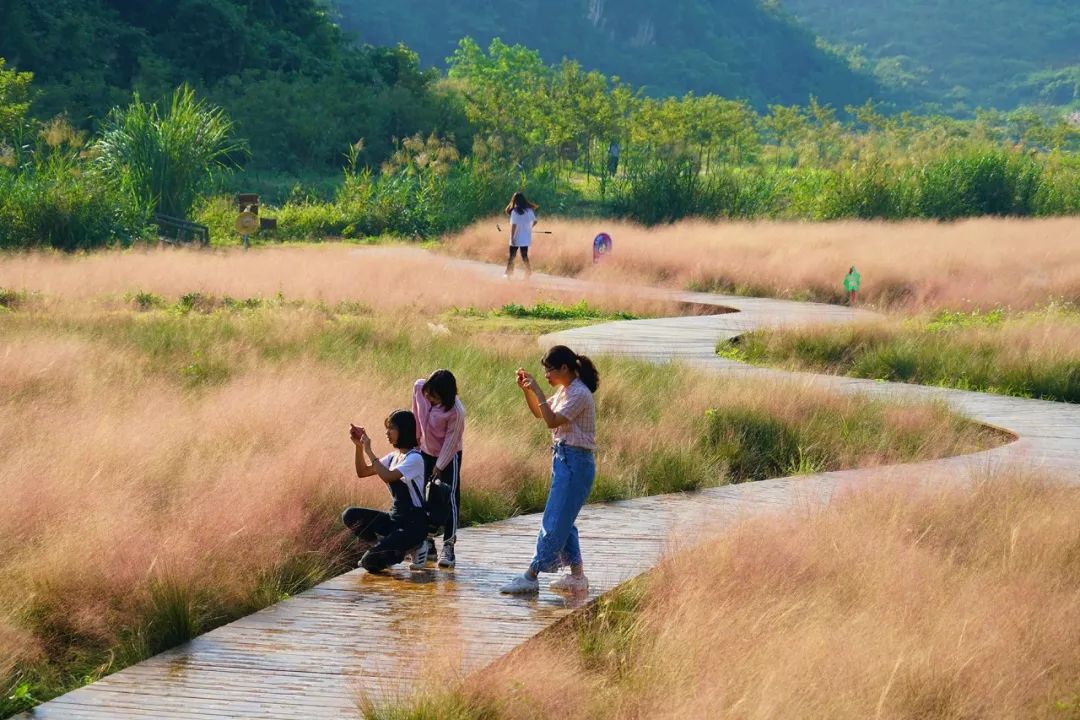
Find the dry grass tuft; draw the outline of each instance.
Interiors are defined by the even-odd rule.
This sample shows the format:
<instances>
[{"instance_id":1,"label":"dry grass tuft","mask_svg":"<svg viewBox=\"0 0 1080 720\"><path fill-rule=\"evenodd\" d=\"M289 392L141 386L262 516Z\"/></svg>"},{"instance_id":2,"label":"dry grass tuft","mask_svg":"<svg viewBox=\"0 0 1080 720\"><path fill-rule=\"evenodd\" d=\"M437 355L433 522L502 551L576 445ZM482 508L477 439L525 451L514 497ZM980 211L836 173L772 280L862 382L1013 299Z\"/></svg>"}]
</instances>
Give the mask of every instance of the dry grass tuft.
<instances>
[{"instance_id":1,"label":"dry grass tuft","mask_svg":"<svg viewBox=\"0 0 1080 720\"><path fill-rule=\"evenodd\" d=\"M533 252L537 266L560 274L641 284L653 284L835 302L843 300L841 282L850 265L858 267L863 279L862 300L877 306L919 310L988 308L998 306L1033 308L1054 300L1080 302L1080 220L1072 217L1046 220L980 219L947 224L928 222L881 223L877 222L797 223L789 222L717 223L690 221L650 229L611 220L543 220L543 227L554 234L538 236ZM504 262L506 240L492 230L494 223L488 219L446 240L451 253L494 262ZM614 237L614 253L598 266L591 265L591 239L602 230Z\"/></svg>"}]
</instances>

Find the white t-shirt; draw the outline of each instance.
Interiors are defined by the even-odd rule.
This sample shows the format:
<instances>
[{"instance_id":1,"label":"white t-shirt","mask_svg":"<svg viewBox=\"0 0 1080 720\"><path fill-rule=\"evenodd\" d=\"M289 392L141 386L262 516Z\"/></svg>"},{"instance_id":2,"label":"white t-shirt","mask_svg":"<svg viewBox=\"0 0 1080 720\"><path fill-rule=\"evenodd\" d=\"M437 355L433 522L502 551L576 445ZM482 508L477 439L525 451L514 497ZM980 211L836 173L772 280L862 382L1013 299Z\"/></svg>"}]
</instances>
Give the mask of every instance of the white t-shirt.
<instances>
[{"instance_id":1,"label":"white t-shirt","mask_svg":"<svg viewBox=\"0 0 1080 720\"><path fill-rule=\"evenodd\" d=\"M511 240L510 245L520 247L529 247L531 244L533 224L537 221L533 210L530 208L521 213L515 209L511 211L510 217L511 227L518 227Z\"/></svg>"},{"instance_id":2,"label":"white t-shirt","mask_svg":"<svg viewBox=\"0 0 1080 720\"><path fill-rule=\"evenodd\" d=\"M401 482L408 488L409 498L413 506L419 508L423 507L424 472L425 468L422 456L419 452L406 453L402 452L392 452L380 459L381 463L390 470L399 470L402 474ZM394 494L392 488L390 493Z\"/></svg>"}]
</instances>

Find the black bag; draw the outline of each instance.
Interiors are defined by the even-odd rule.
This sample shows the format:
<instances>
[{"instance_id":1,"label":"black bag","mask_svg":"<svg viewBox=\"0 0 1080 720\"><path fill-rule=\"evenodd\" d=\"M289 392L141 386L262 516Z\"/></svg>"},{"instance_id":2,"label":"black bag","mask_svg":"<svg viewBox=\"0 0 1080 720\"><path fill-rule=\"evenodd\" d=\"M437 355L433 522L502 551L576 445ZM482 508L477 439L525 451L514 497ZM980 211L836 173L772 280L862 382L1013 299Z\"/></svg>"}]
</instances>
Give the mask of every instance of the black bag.
<instances>
[{"instance_id":1,"label":"black bag","mask_svg":"<svg viewBox=\"0 0 1080 720\"><path fill-rule=\"evenodd\" d=\"M424 508L428 518L429 529L434 530L444 528L449 521L451 513L451 490L450 486L443 484L439 479L428 481L425 488Z\"/></svg>"}]
</instances>

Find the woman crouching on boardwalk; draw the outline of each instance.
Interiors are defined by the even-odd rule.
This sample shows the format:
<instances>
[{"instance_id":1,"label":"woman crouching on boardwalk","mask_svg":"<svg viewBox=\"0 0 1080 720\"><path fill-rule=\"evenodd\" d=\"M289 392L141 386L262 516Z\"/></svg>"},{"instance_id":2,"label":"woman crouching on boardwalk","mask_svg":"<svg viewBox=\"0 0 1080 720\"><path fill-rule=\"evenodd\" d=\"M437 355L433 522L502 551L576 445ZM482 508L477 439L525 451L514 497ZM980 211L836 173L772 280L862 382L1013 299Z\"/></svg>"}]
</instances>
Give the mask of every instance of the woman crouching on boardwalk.
<instances>
[{"instance_id":1,"label":"woman crouching on boardwalk","mask_svg":"<svg viewBox=\"0 0 1080 720\"><path fill-rule=\"evenodd\" d=\"M396 410L385 420L386 438L396 450L381 458L377 457L371 448L371 438L363 427L350 426L350 438L355 446L355 467L358 478L376 475L385 483L392 496L392 507L389 513L366 508L350 507L343 512L342 520L361 540L374 541L375 545L364 554L358 564L370 572L379 572L402 561L408 552L419 552L426 548L428 521L423 502L424 482L424 462L418 447L416 419L411 411Z\"/></svg>"},{"instance_id":2,"label":"woman crouching on boardwalk","mask_svg":"<svg viewBox=\"0 0 1080 720\"><path fill-rule=\"evenodd\" d=\"M447 516L441 522L444 532L441 556L436 556L433 537L427 540L427 561L432 562L437 558L439 567L452 568L456 565L455 546L457 535L461 492L460 485L460 470L465 420L465 409L458 396L456 379L450 370L438 369L427 379L415 381L412 408L418 423L420 446L425 468L425 476L429 484L437 480L449 490L449 505Z\"/></svg>"},{"instance_id":3,"label":"woman crouching on boardwalk","mask_svg":"<svg viewBox=\"0 0 1080 720\"><path fill-rule=\"evenodd\" d=\"M595 476L595 408L593 395L599 384L598 372L589 358L560 345L551 348L542 360L545 378L557 390L550 399L546 399L540 384L522 368L517 370L517 381L534 416L543 420L553 435L551 484L538 536L535 556L526 571L501 588L501 593L512 594L536 593L539 588L538 573L557 571L568 564L571 572L548 585L551 590L567 592L582 592L588 589L580 547L576 519L592 488Z\"/></svg>"}]
</instances>

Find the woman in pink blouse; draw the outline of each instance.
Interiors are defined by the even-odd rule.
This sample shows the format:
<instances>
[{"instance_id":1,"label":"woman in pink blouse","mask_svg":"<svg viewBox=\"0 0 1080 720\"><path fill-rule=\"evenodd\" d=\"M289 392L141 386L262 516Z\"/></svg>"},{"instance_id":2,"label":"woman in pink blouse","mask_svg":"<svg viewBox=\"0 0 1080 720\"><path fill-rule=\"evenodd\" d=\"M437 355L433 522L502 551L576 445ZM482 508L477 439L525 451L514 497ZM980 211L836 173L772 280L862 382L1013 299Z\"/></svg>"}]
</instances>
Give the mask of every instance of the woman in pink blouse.
<instances>
[{"instance_id":1,"label":"woman in pink blouse","mask_svg":"<svg viewBox=\"0 0 1080 720\"><path fill-rule=\"evenodd\" d=\"M438 560L439 567L452 568L456 565L455 547L460 501L460 468L462 452L465 410L458 396L456 379L449 370L439 369L425 380L421 378L414 383L412 410L417 419L421 452L425 465L425 478L428 483L437 480L450 489L450 508L443 524L444 530L443 548ZM433 538L428 538L427 561L434 561L436 557Z\"/></svg>"}]
</instances>

